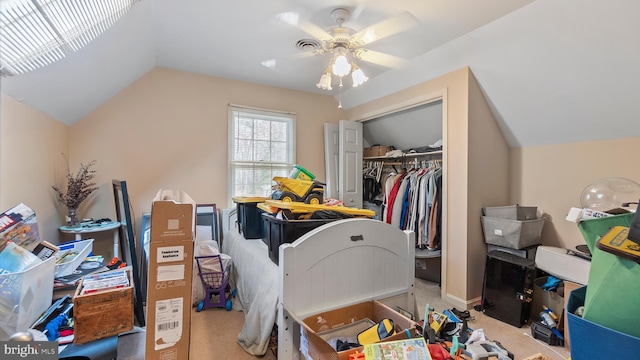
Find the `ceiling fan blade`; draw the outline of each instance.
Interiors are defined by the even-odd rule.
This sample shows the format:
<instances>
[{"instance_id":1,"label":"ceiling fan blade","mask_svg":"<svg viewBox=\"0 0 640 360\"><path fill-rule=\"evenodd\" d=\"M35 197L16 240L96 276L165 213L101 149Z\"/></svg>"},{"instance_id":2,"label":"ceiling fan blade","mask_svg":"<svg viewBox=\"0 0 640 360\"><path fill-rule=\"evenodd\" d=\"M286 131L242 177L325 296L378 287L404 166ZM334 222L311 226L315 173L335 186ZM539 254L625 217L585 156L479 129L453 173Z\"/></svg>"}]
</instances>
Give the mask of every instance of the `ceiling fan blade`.
<instances>
[{"instance_id":1,"label":"ceiling fan blade","mask_svg":"<svg viewBox=\"0 0 640 360\"><path fill-rule=\"evenodd\" d=\"M299 13L295 12L284 12L276 15L276 18L280 21L294 27L298 28L306 33L319 40L328 40L332 38L332 37L329 33L318 26L310 22L300 19Z\"/></svg>"},{"instance_id":2,"label":"ceiling fan blade","mask_svg":"<svg viewBox=\"0 0 640 360\"><path fill-rule=\"evenodd\" d=\"M405 67L409 65L408 61L399 57L381 52L372 50L363 50L357 54L358 58L364 61L384 66L390 68L400 68Z\"/></svg>"},{"instance_id":3,"label":"ceiling fan blade","mask_svg":"<svg viewBox=\"0 0 640 360\"><path fill-rule=\"evenodd\" d=\"M316 55L316 53L312 51L302 52L298 53L288 56L280 58L274 58L262 61L261 62L262 65L268 68L273 69L284 64L299 60L308 58L312 57Z\"/></svg>"},{"instance_id":4,"label":"ceiling fan blade","mask_svg":"<svg viewBox=\"0 0 640 360\"><path fill-rule=\"evenodd\" d=\"M404 12L365 28L352 36L353 39L366 45L379 40L405 31L417 25L418 21L413 15L408 12Z\"/></svg>"}]
</instances>

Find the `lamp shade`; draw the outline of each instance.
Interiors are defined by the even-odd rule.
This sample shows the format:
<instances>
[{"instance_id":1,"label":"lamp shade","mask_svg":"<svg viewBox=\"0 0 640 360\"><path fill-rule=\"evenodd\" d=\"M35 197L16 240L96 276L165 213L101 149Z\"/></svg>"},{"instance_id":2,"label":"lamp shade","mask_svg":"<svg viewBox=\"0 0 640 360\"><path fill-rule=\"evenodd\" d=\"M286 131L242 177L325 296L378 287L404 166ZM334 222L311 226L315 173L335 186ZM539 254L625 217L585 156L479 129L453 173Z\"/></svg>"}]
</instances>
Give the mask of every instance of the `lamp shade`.
<instances>
[{"instance_id":1,"label":"lamp shade","mask_svg":"<svg viewBox=\"0 0 640 360\"><path fill-rule=\"evenodd\" d=\"M353 70L352 75L353 87L356 87L362 84L368 80L368 78L364 73L357 65L353 64Z\"/></svg>"},{"instance_id":2,"label":"lamp shade","mask_svg":"<svg viewBox=\"0 0 640 360\"><path fill-rule=\"evenodd\" d=\"M332 70L335 75L341 77L347 75L351 70L351 66L348 61L345 55L340 55L336 57L336 58L333 65Z\"/></svg>"},{"instance_id":3,"label":"lamp shade","mask_svg":"<svg viewBox=\"0 0 640 360\"><path fill-rule=\"evenodd\" d=\"M318 83L317 82L317 87L322 89L325 90L332 90L331 81L331 76L330 72L325 72L321 77Z\"/></svg>"}]
</instances>

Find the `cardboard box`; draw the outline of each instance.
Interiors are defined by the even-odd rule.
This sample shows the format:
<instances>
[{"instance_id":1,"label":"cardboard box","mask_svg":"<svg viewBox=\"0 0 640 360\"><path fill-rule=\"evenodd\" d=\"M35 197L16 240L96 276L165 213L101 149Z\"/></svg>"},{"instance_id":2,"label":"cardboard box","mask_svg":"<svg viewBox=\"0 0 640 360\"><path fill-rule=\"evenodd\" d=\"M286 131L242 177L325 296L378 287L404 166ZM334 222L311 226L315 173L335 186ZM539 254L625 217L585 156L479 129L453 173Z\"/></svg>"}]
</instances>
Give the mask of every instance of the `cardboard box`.
<instances>
[{"instance_id":1,"label":"cardboard box","mask_svg":"<svg viewBox=\"0 0 640 360\"><path fill-rule=\"evenodd\" d=\"M302 353L314 359L326 359L349 360L349 355L354 353L363 351L363 347L354 348L349 350L339 352L326 341L321 335L328 331L344 327L363 320L368 319L376 323L386 318L393 319L396 334L383 340L388 341L406 339L405 329L407 329L413 334L415 333L416 323L385 305L377 301L369 301L313 315L303 319L301 326L301 333L300 346Z\"/></svg>"},{"instance_id":2,"label":"cardboard box","mask_svg":"<svg viewBox=\"0 0 640 360\"><path fill-rule=\"evenodd\" d=\"M566 349L570 349L569 325L567 318L567 307L570 295L572 291L577 289L583 286L583 285L570 281L564 280L564 294L565 294L564 298L565 302L564 306L563 319L565 319L563 330L564 346Z\"/></svg>"},{"instance_id":3,"label":"cardboard box","mask_svg":"<svg viewBox=\"0 0 640 360\"><path fill-rule=\"evenodd\" d=\"M533 296L530 315L530 318L535 321L540 321L540 313L544 310L543 306L546 306L552 310L558 317L557 323L560 325L560 320L562 316L565 304L564 294L567 292L561 293L554 291L543 290L541 286L545 284L548 279L548 276L544 276L534 279L533 284ZM560 329L563 329L559 326Z\"/></svg>"},{"instance_id":4,"label":"cardboard box","mask_svg":"<svg viewBox=\"0 0 640 360\"><path fill-rule=\"evenodd\" d=\"M87 294L80 295L82 289L84 277L77 288L73 298L74 305L73 309L74 327L74 344L81 344L100 339L116 335L133 329L134 325L134 302L133 277L130 269L128 269L127 274L129 278L129 286Z\"/></svg>"},{"instance_id":5,"label":"cardboard box","mask_svg":"<svg viewBox=\"0 0 640 360\"><path fill-rule=\"evenodd\" d=\"M387 152L393 150L393 146L371 146L373 147L364 148L363 151L363 157L372 157L385 156Z\"/></svg>"},{"instance_id":6,"label":"cardboard box","mask_svg":"<svg viewBox=\"0 0 640 360\"><path fill-rule=\"evenodd\" d=\"M10 240L16 244L30 251L36 247L40 241L35 211L24 204L20 203L12 208L0 214L0 251L3 249L7 241Z\"/></svg>"},{"instance_id":7,"label":"cardboard box","mask_svg":"<svg viewBox=\"0 0 640 360\"><path fill-rule=\"evenodd\" d=\"M194 230L193 213L196 204L190 203L179 203L169 200L153 202L151 214L151 233L149 247L146 348L145 359L189 359L192 280L194 248L193 238Z\"/></svg>"}]
</instances>

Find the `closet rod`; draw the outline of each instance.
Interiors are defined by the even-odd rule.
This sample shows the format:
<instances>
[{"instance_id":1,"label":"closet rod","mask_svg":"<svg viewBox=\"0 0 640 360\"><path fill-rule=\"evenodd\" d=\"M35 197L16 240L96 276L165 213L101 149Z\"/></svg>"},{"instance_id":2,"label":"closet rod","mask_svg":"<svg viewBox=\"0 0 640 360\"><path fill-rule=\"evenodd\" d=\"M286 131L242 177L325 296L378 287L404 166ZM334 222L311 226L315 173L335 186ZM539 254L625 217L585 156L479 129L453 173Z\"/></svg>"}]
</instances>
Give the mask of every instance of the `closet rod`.
<instances>
[{"instance_id":1,"label":"closet rod","mask_svg":"<svg viewBox=\"0 0 640 360\"><path fill-rule=\"evenodd\" d=\"M387 166L387 165L391 166L392 165L397 165L412 164L413 162L414 161L396 162L389 162L383 161L383 165ZM440 159L434 159L432 160L426 160L424 161L438 162L442 162L442 160Z\"/></svg>"}]
</instances>

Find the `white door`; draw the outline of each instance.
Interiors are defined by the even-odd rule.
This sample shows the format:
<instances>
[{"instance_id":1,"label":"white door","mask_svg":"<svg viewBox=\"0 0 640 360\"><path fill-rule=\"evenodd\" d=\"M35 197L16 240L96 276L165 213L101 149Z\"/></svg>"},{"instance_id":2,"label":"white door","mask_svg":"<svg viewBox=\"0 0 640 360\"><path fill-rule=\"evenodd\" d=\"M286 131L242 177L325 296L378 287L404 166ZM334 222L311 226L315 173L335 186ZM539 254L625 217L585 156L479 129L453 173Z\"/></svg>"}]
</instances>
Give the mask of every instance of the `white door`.
<instances>
[{"instance_id":1,"label":"white door","mask_svg":"<svg viewBox=\"0 0 640 360\"><path fill-rule=\"evenodd\" d=\"M339 198L338 184L339 164L339 158L340 150L339 145L340 141L339 125L334 123L324 123L325 163L326 180L325 193L324 198Z\"/></svg>"},{"instance_id":2,"label":"white door","mask_svg":"<svg viewBox=\"0 0 640 360\"><path fill-rule=\"evenodd\" d=\"M350 121L342 120L339 123L339 159L338 188L339 199L343 201L346 206L351 207L362 208L362 163L363 143L362 123Z\"/></svg>"}]
</instances>

